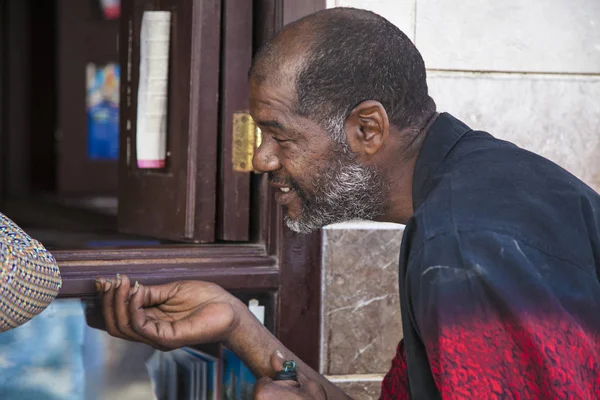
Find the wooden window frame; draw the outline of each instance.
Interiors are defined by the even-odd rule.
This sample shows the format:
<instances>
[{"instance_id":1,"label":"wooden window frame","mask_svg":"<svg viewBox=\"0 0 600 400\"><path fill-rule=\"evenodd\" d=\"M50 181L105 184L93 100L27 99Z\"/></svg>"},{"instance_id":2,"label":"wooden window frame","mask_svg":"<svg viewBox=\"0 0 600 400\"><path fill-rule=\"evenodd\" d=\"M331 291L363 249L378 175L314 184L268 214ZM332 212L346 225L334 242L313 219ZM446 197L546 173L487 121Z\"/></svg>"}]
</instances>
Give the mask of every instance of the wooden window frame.
<instances>
[{"instance_id":1,"label":"wooden window frame","mask_svg":"<svg viewBox=\"0 0 600 400\"><path fill-rule=\"evenodd\" d=\"M250 186L261 195L250 205L248 218L260 229L250 234L251 243L243 244L162 245L155 247L129 249L63 250L53 252L60 266L63 279L63 287L60 298L73 298L92 299L96 297L93 284L96 276L112 276L118 273L126 274L146 285L185 279L195 279L215 282L231 292L272 292L275 308L272 323L274 332L280 340L313 368L318 368L320 347L321 233L317 232L309 235L296 234L283 227L281 211L272 199L273 195L265 176L253 175L250 179ZM306 14L325 8L325 0L263 0L264 9L260 9L254 17L263 20L263 32L258 34L261 43L284 25Z\"/></svg>"}]
</instances>

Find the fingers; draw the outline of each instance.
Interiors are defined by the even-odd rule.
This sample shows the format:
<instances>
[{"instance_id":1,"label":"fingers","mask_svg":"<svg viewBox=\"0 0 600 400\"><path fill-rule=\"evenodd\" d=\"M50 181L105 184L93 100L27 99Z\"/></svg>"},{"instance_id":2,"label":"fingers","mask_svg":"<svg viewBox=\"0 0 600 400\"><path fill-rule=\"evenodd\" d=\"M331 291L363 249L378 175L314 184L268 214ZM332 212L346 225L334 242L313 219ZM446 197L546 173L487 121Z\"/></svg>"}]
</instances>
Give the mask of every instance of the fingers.
<instances>
[{"instance_id":1,"label":"fingers","mask_svg":"<svg viewBox=\"0 0 600 400\"><path fill-rule=\"evenodd\" d=\"M128 307L131 294L136 292L139 285L137 281L136 281L132 288L131 282L127 276L123 275L124 276L117 275L118 280L113 290L114 294L113 306L116 323L116 328L121 335L133 340L143 342L152 345L147 339L139 335L132 329Z\"/></svg>"},{"instance_id":2,"label":"fingers","mask_svg":"<svg viewBox=\"0 0 600 400\"><path fill-rule=\"evenodd\" d=\"M102 312L105 322L107 332L111 335L117 337L124 339L128 339L117 330L114 308L114 285L117 284L110 279L100 277L95 280L96 289L100 293L102 306Z\"/></svg>"},{"instance_id":3,"label":"fingers","mask_svg":"<svg viewBox=\"0 0 600 400\"><path fill-rule=\"evenodd\" d=\"M327 400L327 393L321 384L314 380L308 380L304 374L301 374L303 377L300 383L291 380L275 381L268 377L260 378L255 384L253 396L254 400L275 400L284 399L289 400L298 399Z\"/></svg>"},{"instance_id":4,"label":"fingers","mask_svg":"<svg viewBox=\"0 0 600 400\"><path fill-rule=\"evenodd\" d=\"M101 294L102 308L102 312L104 317L107 332L112 336L127 340L142 342L154 347L163 348L154 343L141 335L137 334L132 328L128 305L132 294L136 289L136 285L132 288L131 282L127 276L117 274L116 278L100 278L96 279L96 290Z\"/></svg>"},{"instance_id":5,"label":"fingers","mask_svg":"<svg viewBox=\"0 0 600 400\"><path fill-rule=\"evenodd\" d=\"M151 304L153 301L153 290L140 284L129 299L128 310L132 330L139 335L144 337L162 346L158 326L161 321L157 320L150 320L144 311L145 304Z\"/></svg>"},{"instance_id":6,"label":"fingers","mask_svg":"<svg viewBox=\"0 0 600 400\"><path fill-rule=\"evenodd\" d=\"M151 307L159 305L164 303L168 300L174 296L178 289L180 282L166 283L168 284L158 285L152 286L150 291L147 286L142 292L141 303L141 307Z\"/></svg>"},{"instance_id":7,"label":"fingers","mask_svg":"<svg viewBox=\"0 0 600 400\"><path fill-rule=\"evenodd\" d=\"M109 289L113 291L112 299L113 297L112 304L115 322L115 327L121 335L129 336L128 333L131 333L131 330L126 328L129 324L126 308L125 308L123 303L128 302L130 286L129 278L125 275L121 276L117 274L116 280L114 288Z\"/></svg>"},{"instance_id":8,"label":"fingers","mask_svg":"<svg viewBox=\"0 0 600 400\"><path fill-rule=\"evenodd\" d=\"M275 400L284 399L288 400L304 398L301 393L296 381L274 381L268 377L261 377L255 384L253 394L253 399L258 400Z\"/></svg>"}]
</instances>

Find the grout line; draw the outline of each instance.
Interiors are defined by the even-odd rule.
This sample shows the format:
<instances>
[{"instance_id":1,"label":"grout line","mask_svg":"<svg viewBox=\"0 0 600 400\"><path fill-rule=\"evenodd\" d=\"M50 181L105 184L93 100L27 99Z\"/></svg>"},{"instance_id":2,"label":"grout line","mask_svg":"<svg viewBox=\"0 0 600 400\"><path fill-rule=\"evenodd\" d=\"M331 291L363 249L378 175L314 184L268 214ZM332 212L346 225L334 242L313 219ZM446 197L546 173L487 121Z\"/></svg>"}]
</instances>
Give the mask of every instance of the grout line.
<instances>
[{"instance_id":1,"label":"grout line","mask_svg":"<svg viewBox=\"0 0 600 400\"><path fill-rule=\"evenodd\" d=\"M416 47L417 41L417 8L418 0L414 0L414 7L413 26L413 42L415 45Z\"/></svg>"},{"instance_id":2,"label":"grout line","mask_svg":"<svg viewBox=\"0 0 600 400\"><path fill-rule=\"evenodd\" d=\"M382 374L354 374L352 375L327 375L324 377L333 383L354 382L381 382L385 376Z\"/></svg>"},{"instance_id":3,"label":"grout line","mask_svg":"<svg viewBox=\"0 0 600 400\"><path fill-rule=\"evenodd\" d=\"M322 230L344 230L348 229L367 230L403 230L405 226L401 224L392 223L386 222L364 221L351 221L345 222L337 223L325 226Z\"/></svg>"},{"instance_id":4,"label":"grout line","mask_svg":"<svg viewBox=\"0 0 600 400\"><path fill-rule=\"evenodd\" d=\"M450 75L463 76L467 76L471 77L476 76L514 77L534 77L555 79L557 78L580 79L593 79L600 78L600 73L593 73L557 72L551 72L519 71L483 70L442 69L429 68L427 70L428 75L435 76L446 76Z\"/></svg>"},{"instance_id":5,"label":"grout line","mask_svg":"<svg viewBox=\"0 0 600 400\"><path fill-rule=\"evenodd\" d=\"M326 281L325 254L328 238L327 232L322 229L321 252L321 284L320 319L320 348L319 373L325 373L326 362L325 357L326 352L325 347L328 343L326 344L325 331L326 321L327 317L325 311L326 289Z\"/></svg>"}]
</instances>

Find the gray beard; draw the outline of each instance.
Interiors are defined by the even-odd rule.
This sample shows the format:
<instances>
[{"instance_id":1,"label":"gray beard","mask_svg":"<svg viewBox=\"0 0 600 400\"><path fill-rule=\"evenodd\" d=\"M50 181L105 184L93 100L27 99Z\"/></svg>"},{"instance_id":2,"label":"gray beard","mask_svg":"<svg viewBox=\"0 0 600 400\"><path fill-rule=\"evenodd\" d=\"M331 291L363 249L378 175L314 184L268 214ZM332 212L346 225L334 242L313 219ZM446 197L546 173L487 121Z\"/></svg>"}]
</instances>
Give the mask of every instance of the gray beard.
<instances>
[{"instance_id":1,"label":"gray beard","mask_svg":"<svg viewBox=\"0 0 600 400\"><path fill-rule=\"evenodd\" d=\"M315 194L309 195L296 186L295 190L303 203L300 215L296 220L285 216L285 223L291 230L301 233L309 233L330 224L354 220L374 220L384 212L387 187L381 174L378 170L372 167L367 167L357 162L345 143L340 145L338 149L334 150L331 164L324 168L320 175L313 183Z\"/></svg>"}]
</instances>

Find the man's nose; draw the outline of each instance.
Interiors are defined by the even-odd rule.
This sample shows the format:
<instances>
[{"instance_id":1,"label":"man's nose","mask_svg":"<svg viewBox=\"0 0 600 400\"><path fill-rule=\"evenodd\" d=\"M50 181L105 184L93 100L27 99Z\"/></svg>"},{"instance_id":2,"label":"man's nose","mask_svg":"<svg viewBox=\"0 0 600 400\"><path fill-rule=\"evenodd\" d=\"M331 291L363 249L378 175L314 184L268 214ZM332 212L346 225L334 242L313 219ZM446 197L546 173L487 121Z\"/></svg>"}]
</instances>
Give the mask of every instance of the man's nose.
<instances>
[{"instance_id":1,"label":"man's nose","mask_svg":"<svg viewBox=\"0 0 600 400\"><path fill-rule=\"evenodd\" d=\"M256 149L252 160L255 171L261 173L265 173L278 170L281 166L279 159L274 151L273 147L264 141L263 141L260 146Z\"/></svg>"}]
</instances>

